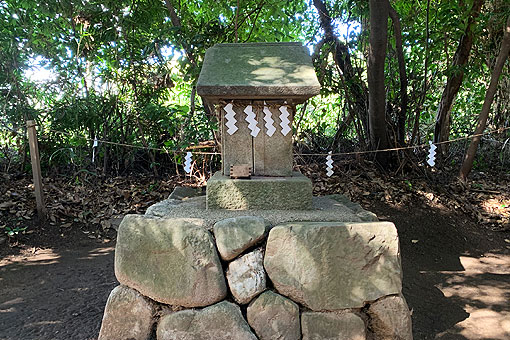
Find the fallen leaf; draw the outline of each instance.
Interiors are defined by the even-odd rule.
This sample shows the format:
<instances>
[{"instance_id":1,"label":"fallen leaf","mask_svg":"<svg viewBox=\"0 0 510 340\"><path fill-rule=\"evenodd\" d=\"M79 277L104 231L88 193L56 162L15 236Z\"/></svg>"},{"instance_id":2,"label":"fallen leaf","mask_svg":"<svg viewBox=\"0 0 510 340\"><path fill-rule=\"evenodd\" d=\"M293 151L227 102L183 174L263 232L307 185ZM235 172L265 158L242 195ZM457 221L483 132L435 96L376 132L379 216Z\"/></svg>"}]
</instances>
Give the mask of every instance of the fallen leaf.
<instances>
[{"instance_id":1,"label":"fallen leaf","mask_svg":"<svg viewBox=\"0 0 510 340\"><path fill-rule=\"evenodd\" d=\"M14 202L10 201L6 201L8 202L4 202L0 204L0 209L5 210L13 206L14 204Z\"/></svg>"}]
</instances>

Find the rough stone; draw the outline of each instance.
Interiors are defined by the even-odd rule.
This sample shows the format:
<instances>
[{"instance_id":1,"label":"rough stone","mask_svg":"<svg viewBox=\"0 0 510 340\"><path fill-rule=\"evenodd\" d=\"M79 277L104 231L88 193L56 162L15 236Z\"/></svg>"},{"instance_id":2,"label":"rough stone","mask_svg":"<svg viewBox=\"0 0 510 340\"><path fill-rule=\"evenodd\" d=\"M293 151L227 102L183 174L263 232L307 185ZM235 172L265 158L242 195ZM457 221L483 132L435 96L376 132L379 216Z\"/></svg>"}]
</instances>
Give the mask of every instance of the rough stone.
<instances>
[{"instance_id":1,"label":"rough stone","mask_svg":"<svg viewBox=\"0 0 510 340\"><path fill-rule=\"evenodd\" d=\"M202 187L197 188L193 187L188 187L176 186L170 195L169 195L168 199L181 200L189 199L190 198L205 195L205 189L204 191Z\"/></svg>"},{"instance_id":2,"label":"rough stone","mask_svg":"<svg viewBox=\"0 0 510 340\"><path fill-rule=\"evenodd\" d=\"M278 210L273 208L265 210L250 210L249 214L263 218L271 225L276 225L287 222L298 221L332 221L361 222L361 219L350 209L338 202L327 197L312 197L313 209L295 210ZM223 219L242 216L246 216L247 212L242 210L206 209L206 197L197 197L191 198L176 205L172 203L167 209L151 210L151 216L170 218L198 218L202 220L207 228L212 228L215 223ZM160 205L165 205L163 200Z\"/></svg>"},{"instance_id":3,"label":"rough stone","mask_svg":"<svg viewBox=\"0 0 510 340\"><path fill-rule=\"evenodd\" d=\"M363 210L355 214L363 221L366 222L375 222L379 221L379 219L376 214L372 213L373 212Z\"/></svg>"},{"instance_id":4,"label":"rough stone","mask_svg":"<svg viewBox=\"0 0 510 340\"><path fill-rule=\"evenodd\" d=\"M264 266L268 275L278 292L302 304L315 311L326 310L338 310L348 308L361 308L369 301L374 301L386 295L400 294L402 284L399 246L397 231L393 224L388 222L355 223L327 222L294 222L276 226L270 231L267 242Z\"/></svg>"},{"instance_id":5,"label":"rough stone","mask_svg":"<svg viewBox=\"0 0 510 340\"><path fill-rule=\"evenodd\" d=\"M362 221L371 222L375 222L379 221L377 215L369 211L363 209L360 204L351 201L345 196L341 194L334 194L326 196L326 197L334 200L342 204L354 212Z\"/></svg>"},{"instance_id":6,"label":"rough stone","mask_svg":"<svg viewBox=\"0 0 510 340\"><path fill-rule=\"evenodd\" d=\"M148 207L148 208L145 213L145 215L152 216L165 216L171 214L171 210L172 210L178 205L182 202L181 201L176 199L168 198L168 199L158 202Z\"/></svg>"},{"instance_id":7,"label":"rough stone","mask_svg":"<svg viewBox=\"0 0 510 340\"><path fill-rule=\"evenodd\" d=\"M293 173L292 177L253 177L250 179L232 179L217 172L211 177L207 183L207 209L229 209L233 210L264 209L296 210L301 209L312 209L312 183L308 178L297 172Z\"/></svg>"},{"instance_id":8,"label":"rough stone","mask_svg":"<svg viewBox=\"0 0 510 340\"><path fill-rule=\"evenodd\" d=\"M239 307L232 303L224 301L201 310L186 310L166 315L161 318L157 328L157 340L208 340L212 339L233 340L257 340L256 336L252 333L247 323L243 318Z\"/></svg>"},{"instance_id":9,"label":"rough stone","mask_svg":"<svg viewBox=\"0 0 510 340\"><path fill-rule=\"evenodd\" d=\"M243 256L229 264L226 275L231 292L235 300L240 304L245 304L251 301L256 296L266 289L266 274L263 265L263 253L261 249L258 249Z\"/></svg>"},{"instance_id":10,"label":"rough stone","mask_svg":"<svg viewBox=\"0 0 510 340\"><path fill-rule=\"evenodd\" d=\"M115 273L119 282L135 289L144 295L162 303L187 307L193 307L206 306L222 300L226 295L226 286L222 268L211 234L202 227L202 221L193 219L162 219L127 214L119 228L115 256Z\"/></svg>"},{"instance_id":11,"label":"rough stone","mask_svg":"<svg viewBox=\"0 0 510 340\"><path fill-rule=\"evenodd\" d=\"M263 218L252 216L241 216L239 217L229 218L217 222L213 228L218 250L222 259L227 260L231 260L240 254L245 250L252 246L264 238L267 226L267 224Z\"/></svg>"},{"instance_id":12,"label":"rough stone","mask_svg":"<svg viewBox=\"0 0 510 340\"><path fill-rule=\"evenodd\" d=\"M271 291L266 291L254 300L247 308L247 318L250 325L255 331L260 340L271 340L275 339L284 340L297 340L301 339L301 334L299 312L299 308L297 304L282 296Z\"/></svg>"},{"instance_id":13,"label":"rough stone","mask_svg":"<svg viewBox=\"0 0 510 340\"><path fill-rule=\"evenodd\" d=\"M411 314L405 300L401 295L385 297L371 304L368 310L368 314L370 315L370 328L374 335L376 340L413 340Z\"/></svg>"},{"instance_id":14,"label":"rough stone","mask_svg":"<svg viewBox=\"0 0 510 340\"><path fill-rule=\"evenodd\" d=\"M264 99L297 97L303 101L312 96L319 94L320 90L320 85L317 79L309 53L301 43L286 43L272 43L218 44L207 50L202 69L197 84L197 92L200 96L208 98L215 97L234 99L239 98L254 99L258 97Z\"/></svg>"},{"instance_id":15,"label":"rough stone","mask_svg":"<svg viewBox=\"0 0 510 340\"><path fill-rule=\"evenodd\" d=\"M153 324L154 304L146 299L136 291L126 286L120 285L113 289L107 301L98 340L123 340L127 339L140 340L145 340L149 339Z\"/></svg>"},{"instance_id":16,"label":"rough stone","mask_svg":"<svg viewBox=\"0 0 510 340\"><path fill-rule=\"evenodd\" d=\"M312 312L304 312L301 316L302 335L303 334L302 340L366 340L366 331L364 322L360 317L353 313L345 313L341 314Z\"/></svg>"}]
</instances>

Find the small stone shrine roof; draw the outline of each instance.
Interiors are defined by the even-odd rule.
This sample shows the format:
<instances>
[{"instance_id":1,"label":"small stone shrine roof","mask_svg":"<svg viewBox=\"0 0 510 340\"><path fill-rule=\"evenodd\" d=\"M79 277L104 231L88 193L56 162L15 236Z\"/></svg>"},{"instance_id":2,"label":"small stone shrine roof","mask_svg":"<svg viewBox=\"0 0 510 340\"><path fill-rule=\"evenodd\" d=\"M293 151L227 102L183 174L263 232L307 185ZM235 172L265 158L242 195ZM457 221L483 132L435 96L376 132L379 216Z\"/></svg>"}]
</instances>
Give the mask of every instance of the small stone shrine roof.
<instances>
[{"instance_id":1,"label":"small stone shrine roof","mask_svg":"<svg viewBox=\"0 0 510 340\"><path fill-rule=\"evenodd\" d=\"M307 49L298 42L287 42L285 43L257 43L217 44L206 51L204 62L197 84L197 93L203 97L210 99L295 99L300 102L318 94L320 90L320 85L316 76L312 61Z\"/></svg>"}]
</instances>

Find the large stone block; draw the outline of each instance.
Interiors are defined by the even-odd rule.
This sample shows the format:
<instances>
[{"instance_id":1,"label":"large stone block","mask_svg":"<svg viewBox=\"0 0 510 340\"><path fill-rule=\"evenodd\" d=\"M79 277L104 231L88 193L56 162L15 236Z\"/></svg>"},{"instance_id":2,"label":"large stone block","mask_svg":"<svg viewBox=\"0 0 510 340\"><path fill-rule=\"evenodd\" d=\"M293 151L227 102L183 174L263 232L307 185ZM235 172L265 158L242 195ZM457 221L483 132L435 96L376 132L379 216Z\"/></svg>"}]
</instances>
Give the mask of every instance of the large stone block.
<instances>
[{"instance_id":1,"label":"large stone block","mask_svg":"<svg viewBox=\"0 0 510 340\"><path fill-rule=\"evenodd\" d=\"M115 273L119 282L135 289L144 295L162 303L187 307L193 307L206 306L222 300L226 295L226 285L220 261L213 242L212 235L206 230L198 226L200 219L193 224L193 219L162 219L145 216L127 215L122 222L119 228L115 256Z\"/></svg>"},{"instance_id":2,"label":"large stone block","mask_svg":"<svg viewBox=\"0 0 510 340\"><path fill-rule=\"evenodd\" d=\"M327 222L297 222L276 226L269 232L264 263L268 275L278 292L302 304L315 311L326 310L338 310L348 308L360 308L370 301L374 301L386 295L401 293L401 269L398 237L396 229L392 223L386 222L357 223Z\"/></svg>"},{"instance_id":3,"label":"large stone block","mask_svg":"<svg viewBox=\"0 0 510 340\"><path fill-rule=\"evenodd\" d=\"M224 301L201 310L186 310L166 315L161 318L157 328L157 340L209 340L213 339L232 340L257 340L256 336L252 333L246 321L244 320L239 307L227 301Z\"/></svg>"},{"instance_id":4,"label":"large stone block","mask_svg":"<svg viewBox=\"0 0 510 340\"><path fill-rule=\"evenodd\" d=\"M385 297L371 304L368 310L368 313L370 317L370 329L374 334L375 340L413 340L411 314L403 296L396 295Z\"/></svg>"},{"instance_id":5,"label":"large stone block","mask_svg":"<svg viewBox=\"0 0 510 340\"><path fill-rule=\"evenodd\" d=\"M342 204L346 207L353 211L362 221L367 222L375 222L379 221L377 215L369 211L364 210L359 203L352 202L345 196L341 194L335 194L326 196L325 197L332 199Z\"/></svg>"},{"instance_id":6,"label":"large stone block","mask_svg":"<svg viewBox=\"0 0 510 340\"><path fill-rule=\"evenodd\" d=\"M229 264L226 275L230 290L235 300L240 304L246 304L252 300L256 296L266 289L266 274L263 265L263 253L261 249L257 249L257 250L242 256Z\"/></svg>"},{"instance_id":7,"label":"large stone block","mask_svg":"<svg viewBox=\"0 0 510 340\"><path fill-rule=\"evenodd\" d=\"M284 340L297 340L301 339L301 334L299 312L299 308L297 304L282 296L271 291L268 291L263 293L248 306L247 311L247 318L250 325L255 331L260 340L271 340L275 339Z\"/></svg>"},{"instance_id":8,"label":"large stone block","mask_svg":"<svg viewBox=\"0 0 510 340\"><path fill-rule=\"evenodd\" d=\"M228 218L239 217L249 215L256 216L264 219L270 225L276 225L289 222L300 221L323 221L364 222L354 212L343 204L327 197L312 197L312 209L296 210L281 210L269 209L244 211L246 210L206 209L206 197L197 197L182 201L178 205L168 200L160 202L163 206L157 204L152 207L159 205L159 209L151 209L151 213L146 213L146 215L150 215L155 217L200 219L206 229L212 229L215 223Z\"/></svg>"},{"instance_id":9,"label":"large stone block","mask_svg":"<svg viewBox=\"0 0 510 340\"><path fill-rule=\"evenodd\" d=\"M362 319L354 313L346 313L340 314L330 313L304 312L301 317L302 332L303 334L302 340L366 340L366 328Z\"/></svg>"},{"instance_id":10,"label":"large stone block","mask_svg":"<svg viewBox=\"0 0 510 340\"><path fill-rule=\"evenodd\" d=\"M107 301L98 340L123 340L127 339L138 340L145 340L149 339L153 323L153 318L155 311L154 304L149 301L136 291L128 287L120 285L113 289Z\"/></svg>"},{"instance_id":11,"label":"large stone block","mask_svg":"<svg viewBox=\"0 0 510 340\"><path fill-rule=\"evenodd\" d=\"M206 195L207 205L207 209L220 209L243 210L253 209L282 210L304 210L312 208L312 185L311 181L300 173L294 172L291 177L253 177L250 179L234 179L224 176L218 172L211 177L207 183L207 190Z\"/></svg>"},{"instance_id":12,"label":"large stone block","mask_svg":"<svg viewBox=\"0 0 510 340\"><path fill-rule=\"evenodd\" d=\"M264 238L267 226L265 220L262 218L254 216L240 216L219 221L215 224L213 229L217 247L222 259L227 260L231 260L243 252L243 251L252 246Z\"/></svg>"}]
</instances>

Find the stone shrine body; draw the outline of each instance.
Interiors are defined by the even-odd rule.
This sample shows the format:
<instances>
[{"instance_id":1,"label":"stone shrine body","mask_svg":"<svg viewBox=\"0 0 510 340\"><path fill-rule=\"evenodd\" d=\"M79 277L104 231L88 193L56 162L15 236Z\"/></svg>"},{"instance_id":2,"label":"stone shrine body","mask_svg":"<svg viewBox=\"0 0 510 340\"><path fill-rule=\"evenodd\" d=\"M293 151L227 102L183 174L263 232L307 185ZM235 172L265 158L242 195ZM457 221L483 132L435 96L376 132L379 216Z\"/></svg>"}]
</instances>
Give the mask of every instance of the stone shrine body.
<instances>
[{"instance_id":1,"label":"stone shrine body","mask_svg":"<svg viewBox=\"0 0 510 340\"><path fill-rule=\"evenodd\" d=\"M311 209L312 183L305 177L293 170L293 156L292 123L296 107L295 106L320 93L320 85L317 79L308 50L299 43L254 43L250 44L219 44L207 50L202 70L197 85L197 93L210 105L214 106L220 127L221 137L222 170L214 175L208 183L207 190L207 209ZM230 171L239 165L250 169L251 180L230 178L235 176Z\"/></svg>"},{"instance_id":2,"label":"stone shrine body","mask_svg":"<svg viewBox=\"0 0 510 340\"><path fill-rule=\"evenodd\" d=\"M115 255L115 274L120 285L112 291L107 301L98 340L274 340L412 340L410 311L402 294L402 273L397 229L391 222L380 222L376 216L340 194L312 198L312 182L293 168L292 141L292 122L297 105L318 94L320 89L308 51L298 43L258 43L254 44L219 44L207 50L196 91L215 109L221 133L222 168L209 179L205 196L183 195L175 190L169 198L150 207L144 215L127 215L119 226Z\"/></svg>"}]
</instances>

